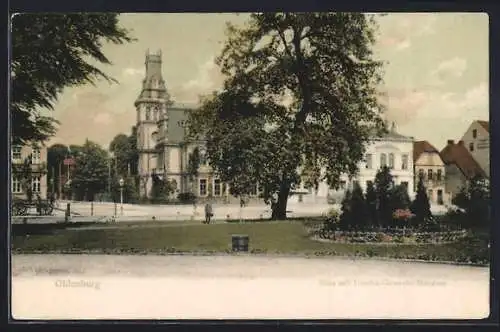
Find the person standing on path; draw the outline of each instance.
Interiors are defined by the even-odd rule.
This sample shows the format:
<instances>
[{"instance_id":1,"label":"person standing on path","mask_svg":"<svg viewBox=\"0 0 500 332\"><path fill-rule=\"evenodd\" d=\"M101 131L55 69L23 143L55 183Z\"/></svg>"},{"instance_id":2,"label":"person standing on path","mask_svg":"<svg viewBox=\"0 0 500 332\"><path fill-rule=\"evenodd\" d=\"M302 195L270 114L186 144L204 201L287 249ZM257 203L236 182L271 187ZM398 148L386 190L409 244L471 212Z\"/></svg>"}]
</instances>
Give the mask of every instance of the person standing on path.
<instances>
[{"instance_id":1,"label":"person standing on path","mask_svg":"<svg viewBox=\"0 0 500 332\"><path fill-rule=\"evenodd\" d=\"M209 224L213 215L213 211L212 206L210 202L207 202L205 206L205 223L208 224Z\"/></svg>"}]
</instances>

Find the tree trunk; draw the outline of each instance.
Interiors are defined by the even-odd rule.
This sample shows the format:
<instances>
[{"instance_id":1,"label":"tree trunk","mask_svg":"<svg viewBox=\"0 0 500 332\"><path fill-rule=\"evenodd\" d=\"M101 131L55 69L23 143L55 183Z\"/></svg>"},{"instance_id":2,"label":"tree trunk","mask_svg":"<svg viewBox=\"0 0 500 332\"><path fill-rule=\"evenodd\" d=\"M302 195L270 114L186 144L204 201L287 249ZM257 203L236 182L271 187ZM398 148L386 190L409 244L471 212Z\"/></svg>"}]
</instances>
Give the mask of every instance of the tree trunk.
<instances>
[{"instance_id":1,"label":"tree trunk","mask_svg":"<svg viewBox=\"0 0 500 332\"><path fill-rule=\"evenodd\" d=\"M273 203L272 204L272 213L271 220L285 220L286 218L286 211L289 193L290 191L290 186L282 186L279 193L278 194L278 198L277 202Z\"/></svg>"}]
</instances>

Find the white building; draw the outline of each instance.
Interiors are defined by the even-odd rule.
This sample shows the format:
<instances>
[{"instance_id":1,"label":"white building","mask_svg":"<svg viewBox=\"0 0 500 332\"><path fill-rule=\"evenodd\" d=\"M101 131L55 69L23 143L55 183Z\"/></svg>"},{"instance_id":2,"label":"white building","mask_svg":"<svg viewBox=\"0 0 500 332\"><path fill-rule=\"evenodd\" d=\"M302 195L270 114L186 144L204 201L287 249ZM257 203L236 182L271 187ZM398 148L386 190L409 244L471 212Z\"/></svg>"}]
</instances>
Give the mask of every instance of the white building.
<instances>
[{"instance_id":1,"label":"white building","mask_svg":"<svg viewBox=\"0 0 500 332\"><path fill-rule=\"evenodd\" d=\"M356 180L365 193L369 182L374 182L377 171L384 166L388 166L391 170L395 185L406 185L410 198L414 198L414 184L413 147L414 138L410 137L404 136L396 132L394 123L391 129L385 136L372 138L366 148L364 160L359 163L359 172L355 178L349 179L347 175L341 176L340 189L332 189L324 182L320 184L317 193L312 190L304 190L303 186L296 192L303 193L301 199L300 194L293 195L290 199L290 202L310 202L325 203L329 199L339 203L342 199L347 188L351 188Z\"/></svg>"},{"instance_id":2,"label":"white building","mask_svg":"<svg viewBox=\"0 0 500 332\"><path fill-rule=\"evenodd\" d=\"M489 179L490 173L490 142L489 121L484 121L478 120L472 122L468 129L464 134L461 140L471 155L474 159L480 166L484 173Z\"/></svg>"}]
</instances>

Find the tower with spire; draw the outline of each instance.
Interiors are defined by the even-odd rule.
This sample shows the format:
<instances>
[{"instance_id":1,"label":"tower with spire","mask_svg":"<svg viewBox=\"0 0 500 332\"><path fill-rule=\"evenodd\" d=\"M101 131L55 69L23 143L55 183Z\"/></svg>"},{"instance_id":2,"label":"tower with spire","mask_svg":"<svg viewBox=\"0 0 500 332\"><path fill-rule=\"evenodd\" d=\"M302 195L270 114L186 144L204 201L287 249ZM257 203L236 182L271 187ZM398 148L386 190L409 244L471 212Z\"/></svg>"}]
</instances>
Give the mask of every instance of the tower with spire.
<instances>
[{"instance_id":1,"label":"tower with spire","mask_svg":"<svg viewBox=\"0 0 500 332\"><path fill-rule=\"evenodd\" d=\"M138 166L138 171L140 178L140 184L141 196L149 196L152 185L152 173L160 174L168 167L165 164L165 151L158 151L157 146L158 140L166 137L166 133L168 121L167 108L170 102L170 98L166 88L165 82L162 76L162 61L161 50L151 54L147 49L145 57L145 77L142 82L142 89L135 103L137 118L136 122L137 132Z\"/></svg>"}]
</instances>

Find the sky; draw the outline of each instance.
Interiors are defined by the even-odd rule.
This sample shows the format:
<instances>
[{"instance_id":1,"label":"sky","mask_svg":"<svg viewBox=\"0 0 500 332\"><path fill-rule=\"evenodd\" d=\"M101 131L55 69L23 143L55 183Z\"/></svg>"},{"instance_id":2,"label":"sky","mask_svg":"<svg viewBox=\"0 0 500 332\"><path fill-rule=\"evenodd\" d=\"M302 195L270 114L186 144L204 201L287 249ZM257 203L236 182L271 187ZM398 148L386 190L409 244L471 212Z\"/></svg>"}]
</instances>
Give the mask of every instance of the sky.
<instances>
[{"instance_id":1,"label":"sky","mask_svg":"<svg viewBox=\"0 0 500 332\"><path fill-rule=\"evenodd\" d=\"M412 136L417 140L426 140L441 150L449 139L459 140L473 120L489 120L489 82L488 15L479 13L392 13L378 18L379 30L375 50L376 59L385 61L383 90L386 95L381 101L387 105L387 119L396 123L397 131L405 135ZM107 147L112 138L120 133L129 134L136 120L134 102L139 95L144 74L144 63L146 50L155 51L161 49L163 62L163 76L170 94L176 103L196 104L199 97L219 88L224 80L213 60L221 51L225 37L226 21L242 25L248 18L247 14L191 14L187 13L169 14L134 13L120 15L120 23L137 40L125 45L104 44L103 51L111 59L112 65L100 67L108 74L118 80L119 84L110 84L106 81L65 89L52 112L55 118L61 122L57 135L48 143L82 144L87 138Z\"/></svg>"}]
</instances>

